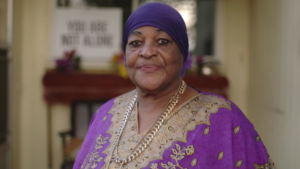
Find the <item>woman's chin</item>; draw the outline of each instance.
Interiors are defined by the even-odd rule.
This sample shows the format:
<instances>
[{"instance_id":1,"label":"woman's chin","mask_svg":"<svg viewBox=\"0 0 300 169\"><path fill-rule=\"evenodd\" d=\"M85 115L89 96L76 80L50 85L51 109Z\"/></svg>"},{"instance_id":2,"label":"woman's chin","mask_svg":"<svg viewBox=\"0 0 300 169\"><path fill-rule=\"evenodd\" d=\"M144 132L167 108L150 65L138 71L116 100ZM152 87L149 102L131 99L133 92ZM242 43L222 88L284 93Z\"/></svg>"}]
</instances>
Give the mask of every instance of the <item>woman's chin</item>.
<instances>
[{"instance_id":1,"label":"woman's chin","mask_svg":"<svg viewBox=\"0 0 300 169\"><path fill-rule=\"evenodd\" d=\"M161 86L162 85L157 82L150 81L144 80L146 81L139 81L137 85L137 87L143 90L152 91L154 91L160 88Z\"/></svg>"},{"instance_id":2,"label":"woman's chin","mask_svg":"<svg viewBox=\"0 0 300 169\"><path fill-rule=\"evenodd\" d=\"M162 87L162 86L164 83L163 77L157 76L145 75L147 76L140 77L136 77L135 80L137 87L143 90L153 91L157 90Z\"/></svg>"}]
</instances>

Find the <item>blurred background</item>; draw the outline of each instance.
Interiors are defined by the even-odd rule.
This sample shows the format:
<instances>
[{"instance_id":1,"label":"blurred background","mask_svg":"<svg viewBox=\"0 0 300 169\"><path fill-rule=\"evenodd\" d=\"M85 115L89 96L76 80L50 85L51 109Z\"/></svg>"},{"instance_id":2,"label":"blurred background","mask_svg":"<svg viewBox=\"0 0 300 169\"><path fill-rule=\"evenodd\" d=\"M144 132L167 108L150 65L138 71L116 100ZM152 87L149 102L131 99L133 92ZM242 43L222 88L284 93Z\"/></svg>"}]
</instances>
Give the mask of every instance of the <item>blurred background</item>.
<instances>
[{"instance_id":1,"label":"blurred background","mask_svg":"<svg viewBox=\"0 0 300 169\"><path fill-rule=\"evenodd\" d=\"M122 32L126 20L131 13L142 4L154 0L0 0L0 169L47 169L72 168L72 162L76 156L88 127L89 121L95 111L107 100L134 88L124 70L121 46ZM179 11L185 20L188 29L191 57L193 61L191 70L187 71L185 80L199 89L225 96L237 104L253 124L260 135L270 155L279 169L300 169L300 122L300 22L300 0L155 0L171 5Z\"/></svg>"}]
</instances>

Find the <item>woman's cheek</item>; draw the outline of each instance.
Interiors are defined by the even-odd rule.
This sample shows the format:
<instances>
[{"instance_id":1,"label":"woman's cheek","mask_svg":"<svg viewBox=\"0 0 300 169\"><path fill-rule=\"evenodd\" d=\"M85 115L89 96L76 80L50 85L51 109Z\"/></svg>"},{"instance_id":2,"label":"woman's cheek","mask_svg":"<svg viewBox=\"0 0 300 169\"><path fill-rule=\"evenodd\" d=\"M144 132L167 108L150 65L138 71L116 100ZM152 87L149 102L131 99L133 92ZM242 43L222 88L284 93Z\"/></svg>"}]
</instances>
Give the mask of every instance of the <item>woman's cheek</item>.
<instances>
[{"instance_id":1,"label":"woman's cheek","mask_svg":"<svg viewBox=\"0 0 300 169\"><path fill-rule=\"evenodd\" d=\"M132 55L128 54L127 56L126 54L126 61L127 67L131 69L132 68L134 68L135 64L136 61Z\"/></svg>"}]
</instances>

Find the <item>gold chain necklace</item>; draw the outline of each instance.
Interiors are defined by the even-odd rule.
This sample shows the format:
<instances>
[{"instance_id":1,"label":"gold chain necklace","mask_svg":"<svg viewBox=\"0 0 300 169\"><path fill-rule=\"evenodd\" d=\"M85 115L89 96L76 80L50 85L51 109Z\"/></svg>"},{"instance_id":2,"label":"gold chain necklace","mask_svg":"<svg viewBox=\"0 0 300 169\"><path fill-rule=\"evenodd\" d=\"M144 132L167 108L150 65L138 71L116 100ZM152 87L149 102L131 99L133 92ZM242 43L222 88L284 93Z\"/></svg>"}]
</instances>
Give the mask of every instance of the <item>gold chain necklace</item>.
<instances>
[{"instance_id":1,"label":"gold chain necklace","mask_svg":"<svg viewBox=\"0 0 300 169\"><path fill-rule=\"evenodd\" d=\"M136 93L133 99L129 105L125 113L119 129L116 134L116 136L112 147L112 153L110 157L109 163L111 162L112 158L116 163L120 163L120 168L126 163L127 163L133 160L145 150L145 149L150 143L159 130L165 119L169 116L171 112L178 102L179 98L184 92L186 88L186 84L182 79L181 85L178 90L168 103L166 107L155 123L154 123L144 136L135 147L129 155L124 158L120 158L118 155L118 146L124 129L127 123L129 118L137 99L137 95ZM109 164L108 163L106 168L108 168Z\"/></svg>"}]
</instances>

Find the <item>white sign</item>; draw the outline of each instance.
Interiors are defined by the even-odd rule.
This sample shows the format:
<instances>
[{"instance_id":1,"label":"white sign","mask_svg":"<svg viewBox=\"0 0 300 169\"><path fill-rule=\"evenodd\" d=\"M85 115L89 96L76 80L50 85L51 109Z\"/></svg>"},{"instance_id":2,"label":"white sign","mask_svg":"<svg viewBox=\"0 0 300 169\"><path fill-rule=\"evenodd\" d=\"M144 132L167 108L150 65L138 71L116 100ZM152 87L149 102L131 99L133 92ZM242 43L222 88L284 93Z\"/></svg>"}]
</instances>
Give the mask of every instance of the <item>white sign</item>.
<instances>
[{"instance_id":1,"label":"white sign","mask_svg":"<svg viewBox=\"0 0 300 169\"><path fill-rule=\"evenodd\" d=\"M75 49L77 54L81 56L83 62L107 62L111 59L114 54L118 53L121 49L122 39L121 40L122 18L122 10L119 8L87 8L81 9L63 8L55 9L54 24L54 31L52 39L53 52L52 55L55 59L63 57L65 51L70 51Z\"/></svg>"}]
</instances>

